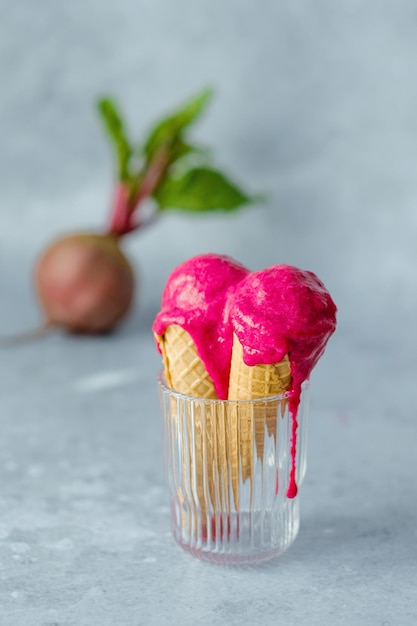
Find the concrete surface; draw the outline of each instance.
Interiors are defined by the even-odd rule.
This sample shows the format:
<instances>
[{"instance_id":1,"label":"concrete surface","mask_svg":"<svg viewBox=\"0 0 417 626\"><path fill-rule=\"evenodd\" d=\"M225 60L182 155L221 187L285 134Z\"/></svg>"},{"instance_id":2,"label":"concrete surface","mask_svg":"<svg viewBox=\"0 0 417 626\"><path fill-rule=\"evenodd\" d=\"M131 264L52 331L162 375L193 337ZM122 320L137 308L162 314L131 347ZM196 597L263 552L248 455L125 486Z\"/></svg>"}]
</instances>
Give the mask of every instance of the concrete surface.
<instances>
[{"instance_id":1,"label":"concrete surface","mask_svg":"<svg viewBox=\"0 0 417 626\"><path fill-rule=\"evenodd\" d=\"M41 316L31 289L32 263L48 240L67 229L102 227L108 213L112 179L112 161L93 108L93 100L104 91L116 94L126 111L132 130L139 136L148 122L206 84L214 85L218 95L194 135L215 148L216 160L253 190L269 192L269 202L234 215L190 216L172 213L147 230L129 237L124 244L138 275L138 297L133 313L116 335L100 338L70 337L59 333L0 352L0 626L126 626L284 624L292 626L411 626L417 623L416 445L417 169L417 11L413 1L278 1L164 0L74 1L70 3L0 0L0 70L3 77L0 102L0 322L3 335L38 325ZM302 529L296 543L281 559L260 568L228 569L202 564L181 551L170 537L167 498L162 469L156 375L160 365L150 331L166 276L179 261L203 251L228 253L255 269L284 261L315 271L327 285L339 307L339 328L312 377L308 473L301 492Z\"/></svg>"}]
</instances>

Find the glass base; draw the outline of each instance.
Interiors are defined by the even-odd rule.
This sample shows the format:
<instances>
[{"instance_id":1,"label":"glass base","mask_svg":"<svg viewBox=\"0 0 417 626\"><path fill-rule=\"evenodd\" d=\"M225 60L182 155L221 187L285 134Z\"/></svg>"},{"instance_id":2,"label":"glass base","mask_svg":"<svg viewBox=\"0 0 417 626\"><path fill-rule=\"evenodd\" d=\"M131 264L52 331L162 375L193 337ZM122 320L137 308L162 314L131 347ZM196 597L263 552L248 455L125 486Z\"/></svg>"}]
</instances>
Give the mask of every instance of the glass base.
<instances>
[{"instance_id":1,"label":"glass base","mask_svg":"<svg viewBox=\"0 0 417 626\"><path fill-rule=\"evenodd\" d=\"M174 538L182 548L201 560L224 565L241 565L258 563L275 558L287 550L298 536L300 519L299 514L299 498L282 500L278 510L208 514L205 519L199 510L185 510L178 500L171 499L171 528Z\"/></svg>"}]
</instances>

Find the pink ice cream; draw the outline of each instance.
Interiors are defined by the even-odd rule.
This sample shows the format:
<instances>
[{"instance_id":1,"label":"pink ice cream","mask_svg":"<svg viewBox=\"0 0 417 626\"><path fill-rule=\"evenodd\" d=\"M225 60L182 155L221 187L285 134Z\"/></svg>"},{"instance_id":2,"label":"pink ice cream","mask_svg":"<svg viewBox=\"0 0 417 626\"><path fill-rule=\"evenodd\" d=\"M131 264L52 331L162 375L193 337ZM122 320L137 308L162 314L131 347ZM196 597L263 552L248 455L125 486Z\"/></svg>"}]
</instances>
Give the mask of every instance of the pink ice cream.
<instances>
[{"instance_id":1,"label":"pink ice cream","mask_svg":"<svg viewBox=\"0 0 417 626\"><path fill-rule=\"evenodd\" d=\"M170 275L162 295L161 309L156 318L152 328L155 335L162 336L167 326L171 324L178 325L188 332L196 346L197 352L213 382L219 398L227 398L233 335L230 331L230 323L225 316L225 304L227 298L238 284L249 274L249 270L229 257L215 254L204 254L192 258L179 265Z\"/></svg>"},{"instance_id":2,"label":"pink ice cream","mask_svg":"<svg viewBox=\"0 0 417 626\"><path fill-rule=\"evenodd\" d=\"M227 399L233 335L235 333L243 347L244 362L249 365L278 363L287 353L291 362L292 386L297 401L302 382L307 379L324 350L327 342L336 327L336 307L324 285L312 272L304 271L288 265L278 265L253 273L229 257L212 254L204 254L192 258L178 266L169 277L162 295L162 305L153 325L153 332L161 337L169 324L177 324L189 333L196 345L197 351L212 379L219 398Z\"/></svg>"},{"instance_id":3,"label":"pink ice cream","mask_svg":"<svg viewBox=\"0 0 417 626\"><path fill-rule=\"evenodd\" d=\"M311 271L305 271L289 265L277 265L264 270L248 274L240 283L229 303L228 319L243 348L243 360L248 366L278 363L287 353L290 359L293 388L298 391L303 381L307 379L323 352L328 340L336 327L336 306L322 282Z\"/></svg>"}]
</instances>

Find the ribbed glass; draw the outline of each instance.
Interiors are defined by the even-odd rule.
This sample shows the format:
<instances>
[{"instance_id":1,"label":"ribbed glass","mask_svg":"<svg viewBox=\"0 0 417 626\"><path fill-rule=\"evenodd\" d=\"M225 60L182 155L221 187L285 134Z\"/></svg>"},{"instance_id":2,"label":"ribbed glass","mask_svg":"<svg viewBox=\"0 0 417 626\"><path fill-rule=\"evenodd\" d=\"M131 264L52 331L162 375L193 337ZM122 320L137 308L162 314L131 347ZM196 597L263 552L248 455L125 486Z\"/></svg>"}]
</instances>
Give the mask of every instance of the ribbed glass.
<instances>
[{"instance_id":1,"label":"ribbed glass","mask_svg":"<svg viewBox=\"0 0 417 626\"><path fill-rule=\"evenodd\" d=\"M245 401L227 401L202 399L179 394L167 388L162 374L158 380L164 423L164 449L171 504L171 526L174 537L182 547L201 559L226 564L241 564L267 560L285 551L296 538L299 528L299 495L293 498L287 496L292 465L291 448L293 433L293 418L288 409L288 395ZM297 415L296 480L298 487L303 482L306 469L306 435L309 382L305 382Z\"/></svg>"}]
</instances>

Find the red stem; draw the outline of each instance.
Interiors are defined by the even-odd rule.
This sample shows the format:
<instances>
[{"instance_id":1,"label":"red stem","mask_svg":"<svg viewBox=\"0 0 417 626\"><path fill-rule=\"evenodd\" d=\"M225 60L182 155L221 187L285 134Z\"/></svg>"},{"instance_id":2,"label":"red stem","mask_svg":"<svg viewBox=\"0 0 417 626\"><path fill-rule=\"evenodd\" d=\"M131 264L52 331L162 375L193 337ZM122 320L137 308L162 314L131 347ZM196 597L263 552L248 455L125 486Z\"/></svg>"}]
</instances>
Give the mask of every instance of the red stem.
<instances>
[{"instance_id":1,"label":"red stem","mask_svg":"<svg viewBox=\"0 0 417 626\"><path fill-rule=\"evenodd\" d=\"M145 172L140 186L133 202L133 207L135 208L145 199L151 196L157 185L160 181L165 172L169 162L169 152L167 148L160 148L151 160L148 167Z\"/></svg>"},{"instance_id":2,"label":"red stem","mask_svg":"<svg viewBox=\"0 0 417 626\"><path fill-rule=\"evenodd\" d=\"M164 174L169 163L169 152L167 148L160 148L151 160L143 175L142 181L136 194L132 199L129 187L126 183L119 181L115 193L109 233L117 237L120 237L139 228L144 224L143 220L137 219L137 209L142 202L151 196Z\"/></svg>"},{"instance_id":3,"label":"red stem","mask_svg":"<svg viewBox=\"0 0 417 626\"><path fill-rule=\"evenodd\" d=\"M119 182L116 187L110 226L109 233L118 237L128 233L133 230L131 222L131 211L128 210L129 204L129 191L127 187L123 182Z\"/></svg>"}]
</instances>

